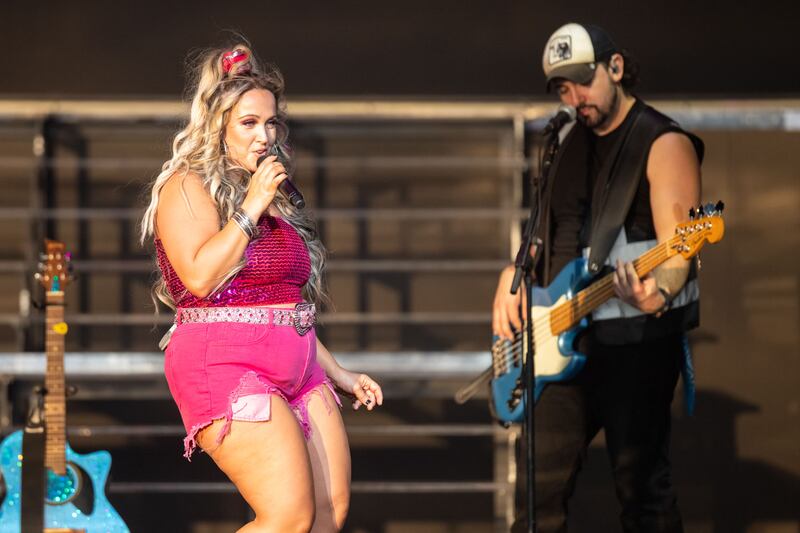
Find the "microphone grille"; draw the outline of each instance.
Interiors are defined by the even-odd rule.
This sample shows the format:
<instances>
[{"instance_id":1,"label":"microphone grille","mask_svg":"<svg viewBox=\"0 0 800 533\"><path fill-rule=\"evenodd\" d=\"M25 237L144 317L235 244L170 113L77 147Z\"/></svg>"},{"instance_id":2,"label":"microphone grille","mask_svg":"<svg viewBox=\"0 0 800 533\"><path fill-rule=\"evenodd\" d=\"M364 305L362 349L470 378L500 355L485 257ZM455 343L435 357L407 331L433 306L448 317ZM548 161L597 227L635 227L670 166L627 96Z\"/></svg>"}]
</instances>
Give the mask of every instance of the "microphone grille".
<instances>
[{"instance_id":1,"label":"microphone grille","mask_svg":"<svg viewBox=\"0 0 800 533\"><path fill-rule=\"evenodd\" d=\"M566 113L569 117L570 121L575 120L577 116L577 113L575 107L565 104L561 104L558 109L558 113Z\"/></svg>"}]
</instances>

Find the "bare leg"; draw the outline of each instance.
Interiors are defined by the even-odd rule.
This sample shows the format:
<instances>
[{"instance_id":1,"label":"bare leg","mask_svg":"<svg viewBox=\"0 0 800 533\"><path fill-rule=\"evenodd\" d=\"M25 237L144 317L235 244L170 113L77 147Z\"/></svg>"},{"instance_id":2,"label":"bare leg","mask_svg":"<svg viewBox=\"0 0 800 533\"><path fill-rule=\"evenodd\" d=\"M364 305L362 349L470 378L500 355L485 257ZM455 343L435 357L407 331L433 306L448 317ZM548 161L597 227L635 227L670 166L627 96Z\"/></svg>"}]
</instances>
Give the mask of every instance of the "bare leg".
<instances>
[{"instance_id":1,"label":"bare leg","mask_svg":"<svg viewBox=\"0 0 800 533\"><path fill-rule=\"evenodd\" d=\"M343 526L349 508L351 471L349 446L342 419L332 394L328 388L322 385L309 398L308 407L309 418L312 426L312 435L307 444L313 475L316 508L314 525L312 531L316 533L328 533L340 531ZM324 401L320 394L326 395Z\"/></svg>"},{"instance_id":2,"label":"bare leg","mask_svg":"<svg viewBox=\"0 0 800 533\"><path fill-rule=\"evenodd\" d=\"M198 434L198 442L235 485L240 493L257 515L255 519L240 529L240 533L268 532L273 533L309 533L314 519L314 492L311 467L304 437L296 418L290 408L282 398L272 395L271 420L264 422L233 421L229 432L220 445L216 444L217 435L224 425L224 420L218 420Z\"/></svg>"}]
</instances>

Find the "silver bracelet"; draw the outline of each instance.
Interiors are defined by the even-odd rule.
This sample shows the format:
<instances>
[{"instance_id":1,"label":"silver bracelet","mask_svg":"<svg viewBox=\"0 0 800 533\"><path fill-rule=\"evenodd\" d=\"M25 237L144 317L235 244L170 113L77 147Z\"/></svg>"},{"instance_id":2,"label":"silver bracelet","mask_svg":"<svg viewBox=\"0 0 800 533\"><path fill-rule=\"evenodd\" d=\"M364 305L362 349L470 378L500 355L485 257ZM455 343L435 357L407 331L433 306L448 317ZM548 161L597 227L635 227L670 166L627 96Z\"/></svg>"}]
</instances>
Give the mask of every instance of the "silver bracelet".
<instances>
[{"instance_id":1,"label":"silver bracelet","mask_svg":"<svg viewBox=\"0 0 800 533\"><path fill-rule=\"evenodd\" d=\"M231 217L231 219L242 231L249 240L251 240L257 237L259 233L258 227L255 225L247 215L242 208L238 208Z\"/></svg>"}]
</instances>

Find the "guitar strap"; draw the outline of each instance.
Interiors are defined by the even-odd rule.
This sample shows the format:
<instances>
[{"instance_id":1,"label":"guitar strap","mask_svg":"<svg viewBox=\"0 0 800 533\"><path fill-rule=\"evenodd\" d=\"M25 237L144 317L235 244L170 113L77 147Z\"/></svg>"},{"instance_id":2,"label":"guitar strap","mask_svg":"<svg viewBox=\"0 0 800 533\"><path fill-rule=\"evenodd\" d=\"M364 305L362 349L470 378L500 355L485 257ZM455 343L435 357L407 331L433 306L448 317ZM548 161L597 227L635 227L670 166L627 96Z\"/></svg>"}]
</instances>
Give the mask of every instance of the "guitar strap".
<instances>
[{"instance_id":1,"label":"guitar strap","mask_svg":"<svg viewBox=\"0 0 800 533\"><path fill-rule=\"evenodd\" d=\"M634 114L626 129L618 139L610 157L607 158L596 179L594 189L592 193L590 250L588 261L588 269L594 274L599 273L623 225L632 204L634 196L638 187L642 168L646 163L652 138L650 130L653 124L643 119L642 105L635 105L629 112Z\"/></svg>"},{"instance_id":2,"label":"guitar strap","mask_svg":"<svg viewBox=\"0 0 800 533\"><path fill-rule=\"evenodd\" d=\"M23 434L22 451L23 455L22 474L20 493L21 516L20 533L42 533L44 529L44 516L46 479L45 474L45 442L46 432L40 403L42 398L41 393L37 391L31 395L29 414Z\"/></svg>"}]
</instances>

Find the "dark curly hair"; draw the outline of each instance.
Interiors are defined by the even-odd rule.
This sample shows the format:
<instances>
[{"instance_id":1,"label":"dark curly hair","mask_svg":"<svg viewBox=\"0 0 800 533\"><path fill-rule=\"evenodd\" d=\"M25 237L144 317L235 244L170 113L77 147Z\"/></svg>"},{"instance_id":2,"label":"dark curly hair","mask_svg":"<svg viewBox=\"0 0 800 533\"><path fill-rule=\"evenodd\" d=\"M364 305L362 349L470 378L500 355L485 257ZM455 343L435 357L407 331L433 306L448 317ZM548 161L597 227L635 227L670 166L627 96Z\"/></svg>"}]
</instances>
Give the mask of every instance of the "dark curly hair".
<instances>
[{"instance_id":1,"label":"dark curly hair","mask_svg":"<svg viewBox=\"0 0 800 533\"><path fill-rule=\"evenodd\" d=\"M623 75L620 83L626 93L630 94L639 81L640 66L637 60L632 56L628 50L624 49L621 49L614 53L619 53L622 57L624 62ZM608 60L603 62L608 69Z\"/></svg>"}]
</instances>

